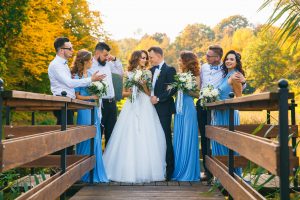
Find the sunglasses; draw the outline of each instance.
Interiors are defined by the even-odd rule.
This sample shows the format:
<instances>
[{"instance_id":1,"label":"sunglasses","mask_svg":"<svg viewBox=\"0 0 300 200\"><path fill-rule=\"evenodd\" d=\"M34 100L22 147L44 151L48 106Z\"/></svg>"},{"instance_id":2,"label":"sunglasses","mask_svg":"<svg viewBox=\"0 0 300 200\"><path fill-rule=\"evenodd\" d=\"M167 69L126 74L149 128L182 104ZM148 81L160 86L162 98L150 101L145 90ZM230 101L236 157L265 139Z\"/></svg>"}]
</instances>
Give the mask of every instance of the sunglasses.
<instances>
[{"instance_id":1,"label":"sunglasses","mask_svg":"<svg viewBox=\"0 0 300 200\"><path fill-rule=\"evenodd\" d=\"M67 47L69 48L65 47L60 49L65 49L70 51L74 48L72 47Z\"/></svg>"}]
</instances>

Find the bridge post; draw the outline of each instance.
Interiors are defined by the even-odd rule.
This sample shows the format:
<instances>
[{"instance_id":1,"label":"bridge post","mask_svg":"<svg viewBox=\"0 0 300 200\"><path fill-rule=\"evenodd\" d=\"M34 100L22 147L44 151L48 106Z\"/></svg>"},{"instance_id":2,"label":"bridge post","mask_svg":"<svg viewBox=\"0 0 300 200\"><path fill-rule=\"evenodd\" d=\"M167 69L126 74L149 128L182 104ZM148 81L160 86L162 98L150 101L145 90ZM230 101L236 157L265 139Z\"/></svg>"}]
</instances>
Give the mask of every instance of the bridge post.
<instances>
[{"instance_id":1,"label":"bridge post","mask_svg":"<svg viewBox=\"0 0 300 200\"><path fill-rule=\"evenodd\" d=\"M65 102L64 107L61 108L61 131L65 131L67 128L67 102ZM66 171L66 156L67 148L65 148L61 150L61 174L64 174ZM60 196L60 200L65 200L66 198L66 194L65 192ZM64 91L60 94L64 97L66 97L67 93L67 92Z\"/></svg>"},{"instance_id":2,"label":"bridge post","mask_svg":"<svg viewBox=\"0 0 300 200\"><path fill-rule=\"evenodd\" d=\"M234 176L234 152L233 150L228 148L229 152L228 159L228 167L229 173L233 178ZM234 131L234 109L231 107L229 107L229 123L228 127L229 131ZM234 98L234 93L232 92L230 93L229 94L229 98ZM230 196L229 194L229 199L234 199Z\"/></svg>"},{"instance_id":3,"label":"bridge post","mask_svg":"<svg viewBox=\"0 0 300 200\"><path fill-rule=\"evenodd\" d=\"M204 129L204 133L206 140L206 152L208 157L209 155L210 157L212 153L211 152L211 145L210 140L207 136L206 138L206 128ZM207 111L207 121L204 122L205 127L207 125L211 125L211 111L209 108ZM207 172L207 179L208 183L211 183L213 177L210 171L208 169ZM204 155L202 156L205 157L206 155ZM205 161L203 164L205 165ZM203 160L205 159L203 157Z\"/></svg>"},{"instance_id":4,"label":"bridge post","mask_svg":"<svg viewBox=\"0 0 300 200\"><path fill-rule=\"evenodd\" d=\"M279 168L280 168L279 174L280 180L280 199L288 200L290 199L289 194L289 157L288 136L288 108L289 110L288 103L288 91L289 93L288 84L287 80L281 79L278 84L279 88L279 141L280 147L279 156L280 164Z\"/></svg>"},{"instance_id":5,"label":"bridge post","mask_svg":"<svg viewBox=\"0 0 300 200\"><path fill-rule=\"evenodd\" d=\"M296 102L295 104L295 99L293 99L292 98L290 107L291 113L291 125L296 125L296 122L295 109L297 106ZM298 176L296 176L296 168L293 168L293 173L295 177L294 182L294 188L298 188ZM295 148L296 144L296 137L292 137L292 147ZM297 156L297 149L293 149L293 155L296 156Z\"/></svg>"},{"instance_id":6,"label":"bridge post","mask_svg":"<svg viewBox=\"0 0 300 200\"><path fill-rule=\"evenodd\" d=\"M270 115L271 111L269 110L267 110L267 124L271 124L271 120Z\"/></svg>"},{"instance_id":7,"label":"bridge post","mask_svg":"<svg viewBox=\"0 0 300 200\"><path fill-rule=\"evenodd\" d=\"M2 79L0 77L0 143L2 140L3 136L2 121L2 115L3 105L4 101L3 103L3 98L2 94L4 90L4 83ZM1 166L0 166L1 168L3 167Z\"/></svg>"},{"instance_id":8,"label":"bridge post","mask_svg":"<svg viewBox=\"0 0 300 200\"><path fill-rule=\"evenodd\" d=\"M94 106L91 110L91 125L94 126L95 126L95 108ZM90 156L93 156L94 154L94 138L91 138L90 141ZM89 179L90 177L90 183L93 184L94 168L90 170L90 174ZM101 128L100 123L99 125L97 124L99 127L97 128ZM100 138L101 136L101 129L100 131ZM101 109L100 107L99 109ZM97 135L97 132L96 133ZM101 145L102 147L102 144Z\"/></svg>"}]
</instances>

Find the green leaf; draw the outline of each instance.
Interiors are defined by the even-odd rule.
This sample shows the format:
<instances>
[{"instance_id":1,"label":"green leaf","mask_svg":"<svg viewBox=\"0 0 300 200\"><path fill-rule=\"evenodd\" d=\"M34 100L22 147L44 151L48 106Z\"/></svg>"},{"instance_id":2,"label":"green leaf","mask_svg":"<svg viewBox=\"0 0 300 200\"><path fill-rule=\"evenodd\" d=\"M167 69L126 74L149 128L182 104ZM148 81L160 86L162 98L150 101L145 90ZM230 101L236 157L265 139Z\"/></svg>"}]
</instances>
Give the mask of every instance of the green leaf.
<instances>
[{"instance_id":1,"label":"green leaf","mask_svg":"<svg viewBox=\"0 0 300 200\"><path fill-rule=\"evenodd\" d=\"M255 129L251 134L256 135L263 127L266 123L264 122L262 123L257 127Z\"/></svg>"},{"instance_id":2,"label":"green leaf","mask_svg":"<svg viewBox=\"0 0 300 200\"><path fill-rule=\"evenodd\" d=\"M34 174L34 177L36 185L38 185L40 183L38 178L36 174Z\"/></svg>"}]
</instances>

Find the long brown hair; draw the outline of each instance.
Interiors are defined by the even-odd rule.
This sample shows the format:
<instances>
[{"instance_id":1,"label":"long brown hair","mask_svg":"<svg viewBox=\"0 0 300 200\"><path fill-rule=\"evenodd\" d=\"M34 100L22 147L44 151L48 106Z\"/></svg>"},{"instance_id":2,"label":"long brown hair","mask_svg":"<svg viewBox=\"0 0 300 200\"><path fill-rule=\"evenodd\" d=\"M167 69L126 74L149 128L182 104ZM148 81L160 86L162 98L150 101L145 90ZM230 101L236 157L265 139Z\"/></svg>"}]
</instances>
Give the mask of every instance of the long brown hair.
<instances>
[{"instance_id":1,"label":"long brown hair","mask_svg":"<svg viewBox=\"0 0 300 200\"><path fill-rule=\"evenodd\" d=\"M149 61L148 63L149 57L147 51L143 50L137 50L139 51L134 51L131 55L131 56L129 60L128 68L127 69L128 71L132 71L138 67L139 65L140 60L142 57L143 52L146 56L146 60L147 60L145 64L145 67L144 68L146 69L149 63Z\"/></svg>"},{"instance_id":2,"label":"long brown hair","mask_svg":"<svg viewBox=\"0 0 300 200\"><path fill-rule=\"evenodd\" d=\"M84 76L83 75L84 65L84 63L88 61L92 58L92 54L91 52L84 49L80 49L82 50L79 50L76 56L73 61L72 66L71 72L72 74L76 74L80 77Z\"/></svg>"},{"instance_id":3,"label":"long brown hair","mask_svg":"<svg viewBox=\"0 0 300 200\"><path fill-rule=\"evenodd\" d=\"M197 55L190 51L183 51L180 53L180 57L182 61L183 67L189 71L195 76L199 76L200 75L200 71L198 58Z\"/></svg>"},{"instance_id":4,"label":"long brown hair","mask_svg":"<svg viewBox=\"0 0 300 200\"><path fill-rule=\"evenodd\" d=\"M240 53L239 53L234 50L231 50L227 52L223 60L223 64L222 64L221 68L223 72L223 77L227 77L226 76L228 73L228 68L227 68L225 63L228 55L231 54L235 55L236 63L237 63L235 69L237 70L245 76L245 73L242 66L241 56Z\"/></svg>"}]
</instances>

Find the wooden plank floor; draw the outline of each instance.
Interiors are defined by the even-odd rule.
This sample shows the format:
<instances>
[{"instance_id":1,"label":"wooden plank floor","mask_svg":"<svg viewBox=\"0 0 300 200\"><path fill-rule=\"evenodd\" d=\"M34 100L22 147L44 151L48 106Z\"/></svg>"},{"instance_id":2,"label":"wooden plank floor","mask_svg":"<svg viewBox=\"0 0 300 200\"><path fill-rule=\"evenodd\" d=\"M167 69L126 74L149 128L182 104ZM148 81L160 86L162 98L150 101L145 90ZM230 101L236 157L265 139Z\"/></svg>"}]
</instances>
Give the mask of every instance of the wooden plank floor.
<instances>
[{"instance_id":1,"label":"wooden plank floor","mask_svg":"<svg viewBox=\"0 0 300 200\"><path fill-rule=\"evenodd\" d=\"M99 199L104 200L119 200L123 199L140 200L159 200L157 199L176 200L182 199L187 200L217 200L224 199L224 196L217 190L211 193L207 193L210 187L200 182L177 182L173 181L171 182L155 182L143 184L131 184L115 182L112 182L108 184L98 184L84 187L71 198L71 200L95 200Z\"/></svg>"}]
</instances>

